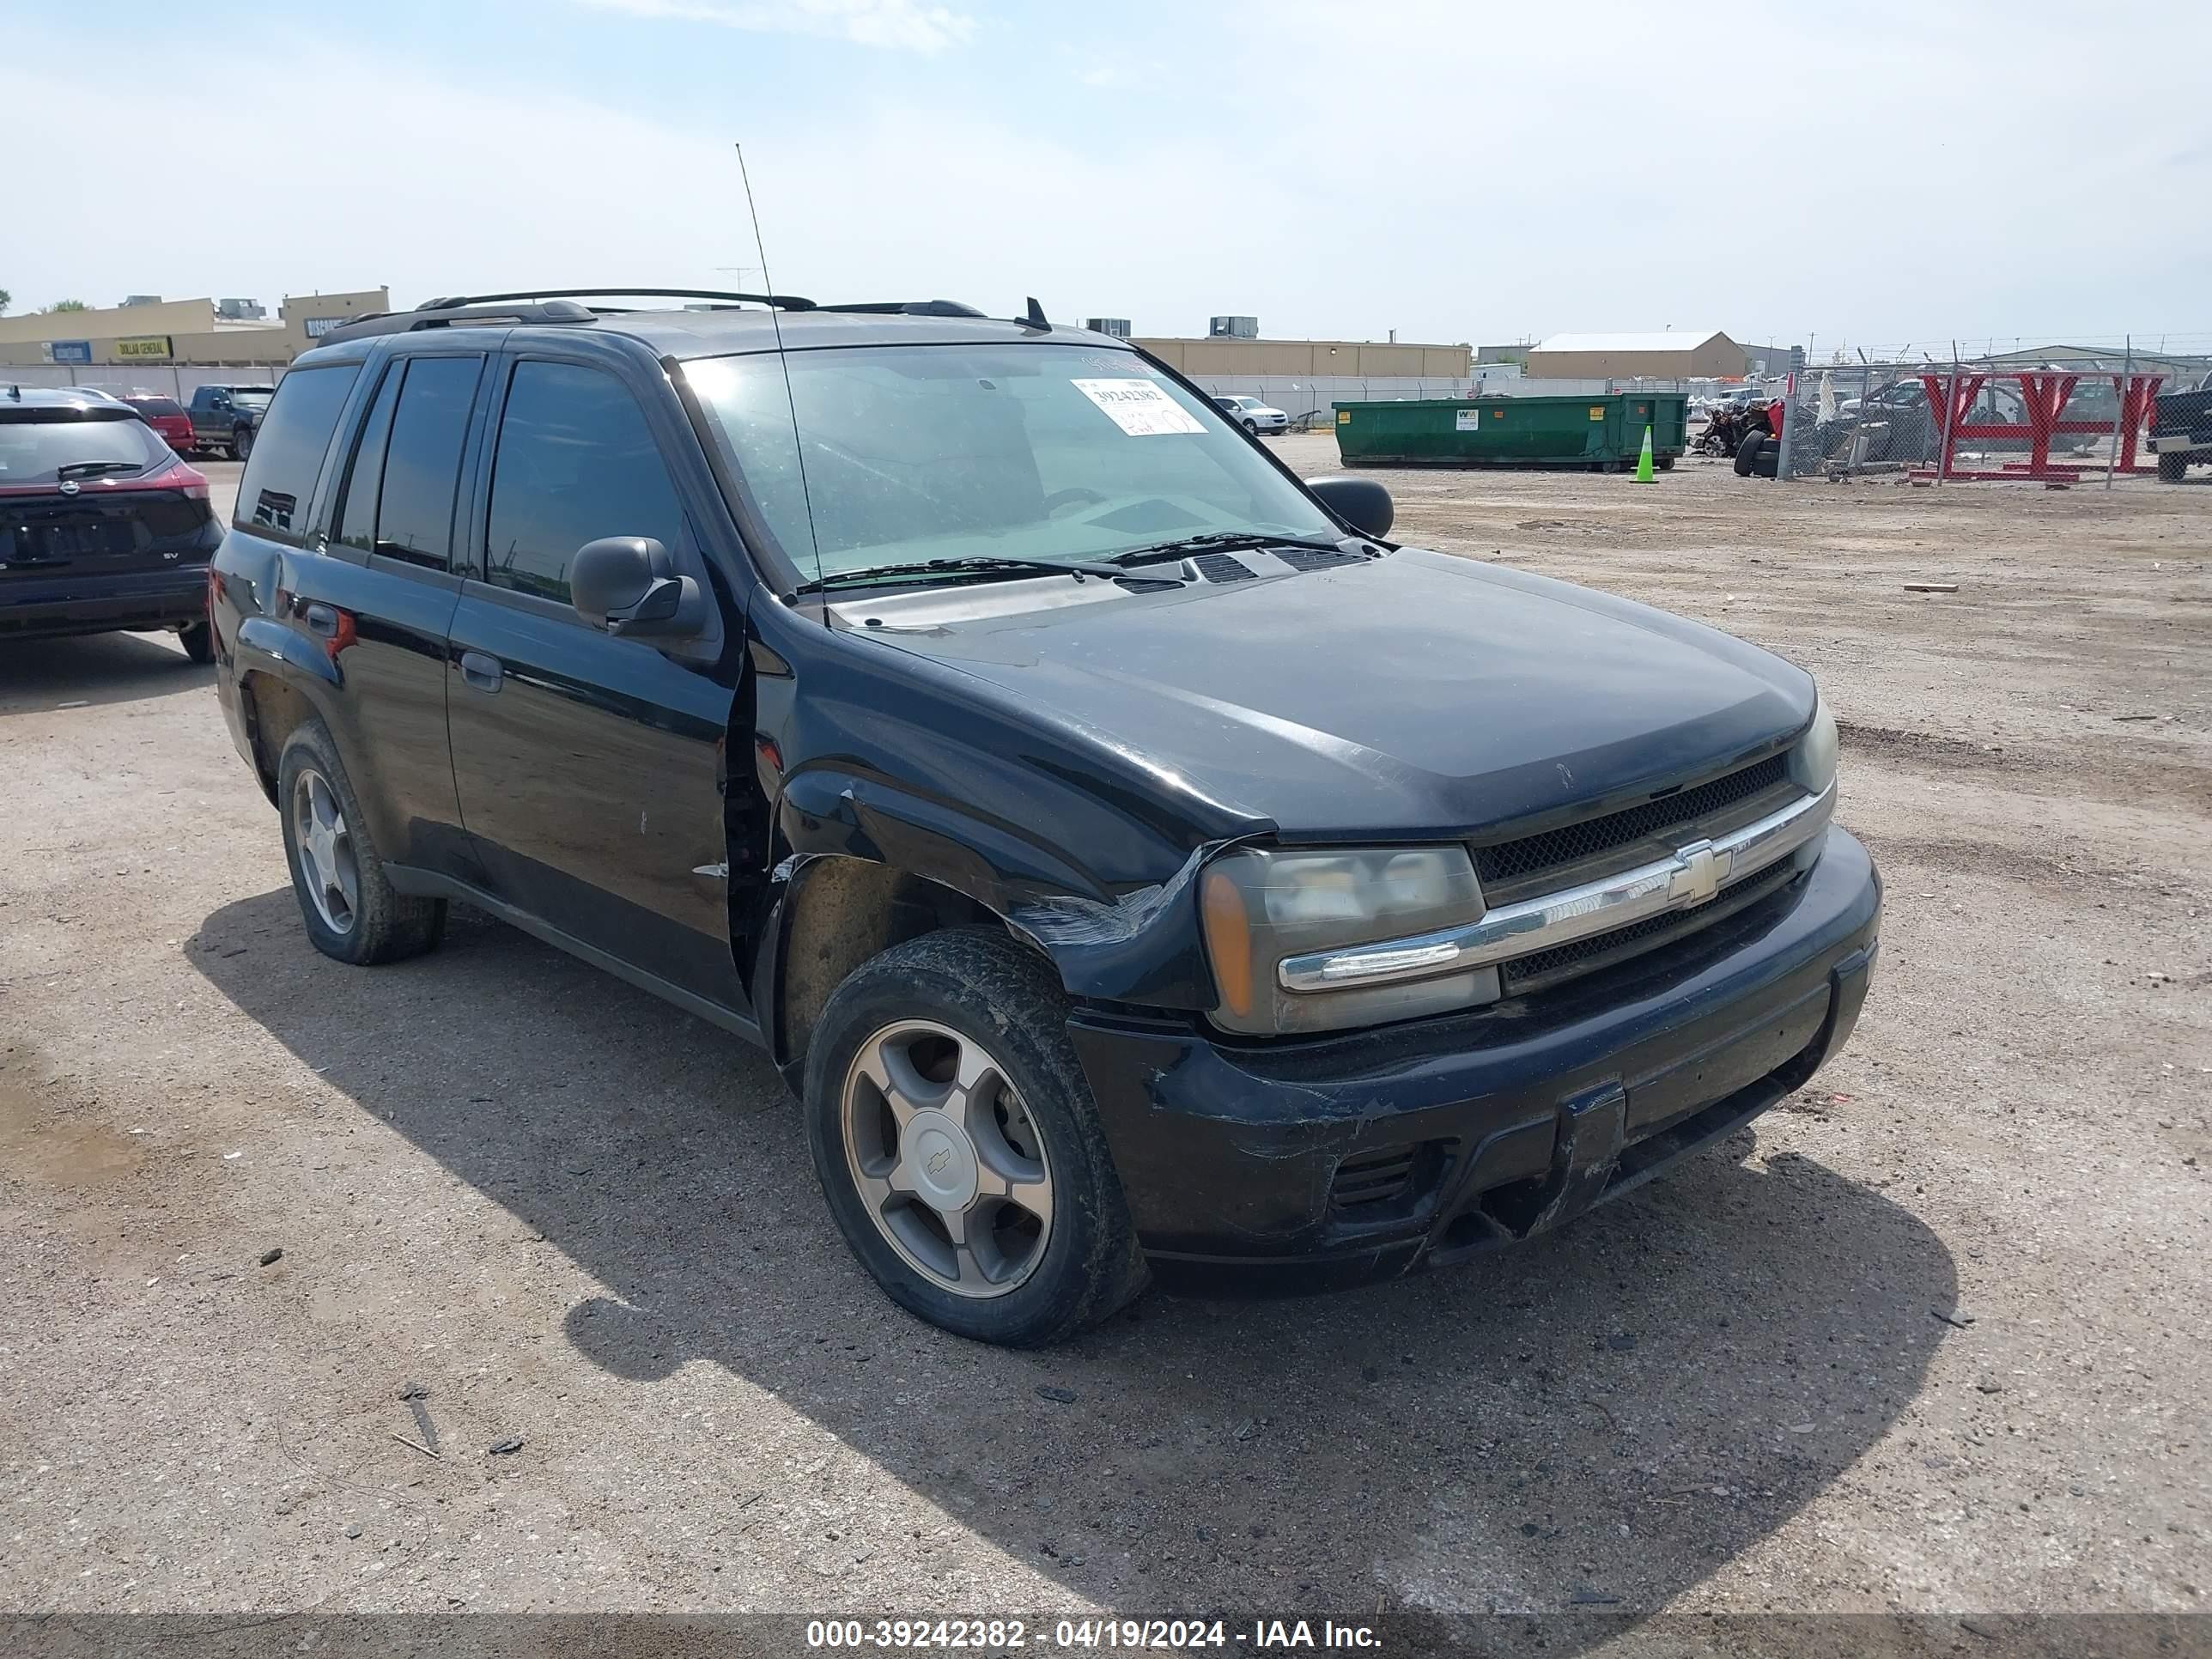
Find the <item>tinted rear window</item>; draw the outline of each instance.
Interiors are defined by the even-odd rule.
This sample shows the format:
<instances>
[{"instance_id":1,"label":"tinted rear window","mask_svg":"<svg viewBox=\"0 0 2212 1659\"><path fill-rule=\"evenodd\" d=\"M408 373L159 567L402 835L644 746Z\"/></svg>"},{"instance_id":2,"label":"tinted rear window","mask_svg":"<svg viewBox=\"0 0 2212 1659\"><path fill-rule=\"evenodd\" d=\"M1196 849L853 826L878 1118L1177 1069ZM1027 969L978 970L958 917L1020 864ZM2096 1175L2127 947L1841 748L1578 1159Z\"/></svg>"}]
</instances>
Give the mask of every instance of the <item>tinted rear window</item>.
<instances>
[{"instance_id":1,"label":"tinted rear window","mask_svg":"<svg viewBox=\"0 0 2212 1659\"><path fill-rule=\"evenodd\" d=\"M374 545L374 552L436 569L447 568L452 537L452 520L463 446L483 358L469 357L421 357L410 361L388 435Z\"/></svg>"},{"instance_id":2,"label":"tinted rear window","mask_svg":"<svg viewBox=\"0 0 2212 1659\"><path fill-rule=\"evenodd\" d=\"M74 477L126 476L122 465L95 469L91 463L130 463L134 471L173 459L166 446L143 422L112 406L102 418L90 418L61 409L37 410L33 418L0 418L0 486L58 483L64 467Z\"/></svg>"},{"instance_id":3,"label":"tinted rear window","mask_svg":"<svg viewBox=\"0 0 2212 1659\"><path fill-rule=\"evenodd\" d=\"M261 426L240 487L234 520L239 526L283 533L299 533L338 418L359 372L358 363L295 370L285 377Z\"/></svg>"},{"instance_id":4,"label":"tinted rear window","mask_svg":"<svg viewBox=\"0 0 2212 1659\"><path fill-rule=\"evenodd\" d=\"M175 416L183 413L181 406L173 399L164 398L137 398L127 400L143 416Z\"/></svg>"}]
</instances>

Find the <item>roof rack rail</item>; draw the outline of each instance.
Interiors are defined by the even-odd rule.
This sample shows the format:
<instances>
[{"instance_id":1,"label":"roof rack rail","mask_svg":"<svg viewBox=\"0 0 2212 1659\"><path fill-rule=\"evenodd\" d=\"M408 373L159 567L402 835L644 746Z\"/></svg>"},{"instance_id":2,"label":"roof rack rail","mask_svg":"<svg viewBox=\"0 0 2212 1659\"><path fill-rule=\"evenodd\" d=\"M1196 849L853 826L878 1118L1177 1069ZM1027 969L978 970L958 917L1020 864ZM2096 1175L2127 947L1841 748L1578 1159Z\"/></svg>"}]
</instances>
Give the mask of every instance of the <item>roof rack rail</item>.
<instances>
[{"instance_id":1,"label":"roof rack rail","mask_svg":"<svg viewBox=\"0 0 2212 1659\"><path fill-rule=\"evenodd\" d=\"M501 301L590 298L668 298L757 304L779 309L805 310L815 308L815 302L800 296L672 288L567 288L557 289L527 290L440 298L424 301L416 310L434 311Z\"/></svg>"},{"instance_id":2,"label":"roof rack rail","mask_svg":"<svg viewBox=\"0 0 2212 1659\"><path fill-rule=\"evenodd\" d=\"M980 318L987 315L976 307L949 300L937 299L924 301L860 302L844 302L818 305L816 309L835 313L942 317Z\"/></svg>"},{"instance_id":3,"label":"roof rack rail","mask_svg":"<svg viewBox=\"0 0 2212 1659\"><path fill-rule=\"evenodd\" d=\"M557 299L538 304L455 304L441 302L440 308L420 307L412 311L366 313L319 336L313 343L321 345L376 336L487 322L551 324L581 324L597 321L599 314L569 300Z\"/></svg>"}]
</instances>

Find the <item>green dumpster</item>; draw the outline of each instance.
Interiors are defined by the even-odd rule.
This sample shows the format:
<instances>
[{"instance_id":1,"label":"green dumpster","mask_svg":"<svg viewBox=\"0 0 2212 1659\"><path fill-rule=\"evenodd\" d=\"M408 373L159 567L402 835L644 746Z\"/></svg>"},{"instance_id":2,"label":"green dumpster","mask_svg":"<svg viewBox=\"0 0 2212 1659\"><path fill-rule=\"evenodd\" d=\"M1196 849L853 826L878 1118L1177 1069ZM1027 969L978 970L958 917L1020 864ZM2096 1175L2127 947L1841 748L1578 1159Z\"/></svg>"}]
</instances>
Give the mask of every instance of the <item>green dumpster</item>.
<instances>
[{"instance_id":1,"label":"green dumpster","mask_svg":"<svg viewBox=\"0 0 2212 1659\"><path fill-rule=\"evenodd\" d=\"M1668 467L1686 448L1686 396L1683 393L1638 392L1576 397L1543 396L1336 403L1334 430L1345 464L1578 467L1614 471L1635 465L1647 423L1651 427L1656 464Z\"/></svg>"}]
</instances>

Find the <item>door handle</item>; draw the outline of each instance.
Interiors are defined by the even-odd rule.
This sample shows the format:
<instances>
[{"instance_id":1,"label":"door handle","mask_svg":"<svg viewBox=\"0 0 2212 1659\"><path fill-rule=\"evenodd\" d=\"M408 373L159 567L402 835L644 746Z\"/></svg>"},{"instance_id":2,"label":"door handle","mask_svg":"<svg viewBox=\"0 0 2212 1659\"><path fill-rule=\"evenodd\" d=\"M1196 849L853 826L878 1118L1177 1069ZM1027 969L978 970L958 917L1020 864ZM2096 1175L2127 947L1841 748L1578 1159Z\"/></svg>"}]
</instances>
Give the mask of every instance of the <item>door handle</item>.
<instances>
[{"instance_id":1,"label":"door handle","mask_svg":"<svg viewBox=\"0 0 2212 1659\"><path fill-rule=\"evenodd\" d=\"M320 638L330 639L336 637L339 629L339 617L336 609L325 604L312 602L304 608L302 615L309 631Z\"/></svg>"},{"instance_id":2,"label":"door handle","mask_svg":"<svg viewBox=\"0 0 2212 1659\"><path fill-rule=\"evenodd\" d=\"M503 671L498 659L474 651L464 651L459 660L465 683L481 690L496 693L503 681Z\"/></svg>"}]
</instances>

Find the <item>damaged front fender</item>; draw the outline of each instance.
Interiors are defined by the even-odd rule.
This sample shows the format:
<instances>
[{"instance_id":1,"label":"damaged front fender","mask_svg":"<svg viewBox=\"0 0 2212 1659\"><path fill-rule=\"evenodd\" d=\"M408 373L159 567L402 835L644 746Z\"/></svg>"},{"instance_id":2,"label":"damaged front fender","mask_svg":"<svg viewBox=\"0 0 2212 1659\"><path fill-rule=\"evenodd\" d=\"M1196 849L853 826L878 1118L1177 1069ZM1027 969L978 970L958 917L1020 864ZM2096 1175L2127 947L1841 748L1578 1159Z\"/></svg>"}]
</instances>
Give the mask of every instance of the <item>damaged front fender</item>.
<instances>
[{"instance_id":1,"label":"damaged front fender","mask_svg":"<svg viewBox=\"0 0 2212 1659\"><path fill-rule=\"evenodd\" d=\"M778 823L783 844L792 850L773 875L771 897L777 900L808 861L826 857L857 858L952 890L1003 921L1051 959L1071 997L1164 1008L1204 1009L1217 1000L1199 936L1193 890L1198 869L1219 843L1209 843L1191 853L1167 879L1116 893L1093 874L1003 820L902 789L884 779L817 769L793 779L784 792Z\"/></svg>"}]
</instances>

